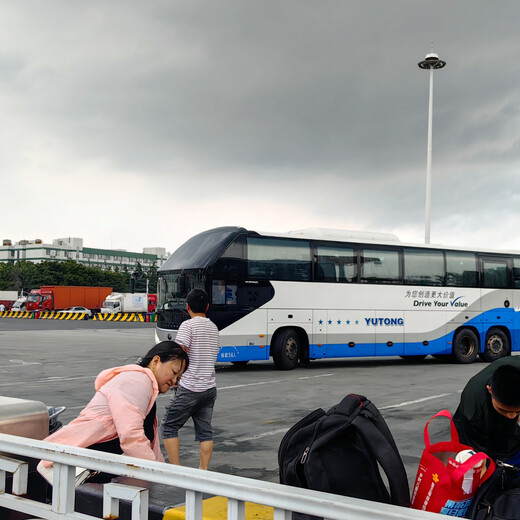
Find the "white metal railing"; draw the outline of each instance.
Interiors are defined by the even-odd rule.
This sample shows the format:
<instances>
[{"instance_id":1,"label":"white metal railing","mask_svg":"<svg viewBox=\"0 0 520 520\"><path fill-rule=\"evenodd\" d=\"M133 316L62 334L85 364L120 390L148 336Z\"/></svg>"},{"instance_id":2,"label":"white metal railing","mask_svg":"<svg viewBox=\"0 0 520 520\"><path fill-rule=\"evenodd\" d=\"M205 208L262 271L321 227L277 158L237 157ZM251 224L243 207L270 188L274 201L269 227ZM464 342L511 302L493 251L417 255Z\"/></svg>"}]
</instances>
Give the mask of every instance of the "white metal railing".
<instances>
[{"instance_id":1,"label":"white metal railing","mask_svg":"<svg viewBox=\"0 0 520 520\"><path fill-rule=\"evenodd\" d=\"M401 507L286 486L278 484L214 472L172 465L66 446L0 433L0 507L48 520L93 520L99 518L75 512L75 468L80 467L144 480L185 490L186 520L202 520L203 493L228 498L228 520L245 520L245 501L274 507L273 520L290 520L292 511L323 517L330 520L439 520L440 515ZM119 500L131 501L132 505L132 520L146 520L148 516L148 489L111 483L104 485L103 498L103 518L117 518ZM47 504L36 501L26 496L28 472L27 463L16 459L17 456L54 461L52 504ZM13 475L12 492L6 492L6 472Z\"/></svg>"}]
</instances>

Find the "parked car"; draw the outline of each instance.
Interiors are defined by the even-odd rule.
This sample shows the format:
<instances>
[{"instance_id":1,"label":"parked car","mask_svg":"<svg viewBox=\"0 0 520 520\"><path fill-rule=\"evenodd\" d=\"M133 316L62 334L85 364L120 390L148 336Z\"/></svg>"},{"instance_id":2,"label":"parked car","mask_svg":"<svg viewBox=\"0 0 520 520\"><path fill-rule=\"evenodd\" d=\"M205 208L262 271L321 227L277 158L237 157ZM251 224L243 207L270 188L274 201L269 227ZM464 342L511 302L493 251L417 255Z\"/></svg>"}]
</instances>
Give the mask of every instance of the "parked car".
<instances>
[{"instance_id":1,"label":"parked car","mask_svg":"<svg viewBox=\"0 0 520 520\"><path fill-rule=\"evenodd\" d=\"M64 310L58 312L63 313L81 313L85 314L89 317L88 318L92 317L92 313L91 310L81 306L75 306L73 307L69 307Z\"/></svg>"}]
</instances>

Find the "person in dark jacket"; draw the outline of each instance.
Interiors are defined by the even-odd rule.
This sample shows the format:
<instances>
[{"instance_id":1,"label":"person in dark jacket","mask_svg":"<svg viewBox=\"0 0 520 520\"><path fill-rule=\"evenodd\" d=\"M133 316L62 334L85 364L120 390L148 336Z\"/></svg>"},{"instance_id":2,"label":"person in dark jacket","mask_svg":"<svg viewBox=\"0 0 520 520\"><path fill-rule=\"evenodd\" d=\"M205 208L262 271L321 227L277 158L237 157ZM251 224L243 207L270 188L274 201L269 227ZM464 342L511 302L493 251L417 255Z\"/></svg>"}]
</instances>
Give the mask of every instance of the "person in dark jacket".
<instances>
[{"instance_id":1,"label":"person in dark jacket","mask_svg":"<svg viewBox=\"0 0 520 520\"><path fill-rule=\"evenodd\" d=\"M506 357L495 361L471 378L464 388L459 405L453 417L461 442L472 447L475 451L482 451L492 458L515 464L520 464L520 427L518 423L520 412L520 356L518 357Z\"/></svg>"}]
</instances>

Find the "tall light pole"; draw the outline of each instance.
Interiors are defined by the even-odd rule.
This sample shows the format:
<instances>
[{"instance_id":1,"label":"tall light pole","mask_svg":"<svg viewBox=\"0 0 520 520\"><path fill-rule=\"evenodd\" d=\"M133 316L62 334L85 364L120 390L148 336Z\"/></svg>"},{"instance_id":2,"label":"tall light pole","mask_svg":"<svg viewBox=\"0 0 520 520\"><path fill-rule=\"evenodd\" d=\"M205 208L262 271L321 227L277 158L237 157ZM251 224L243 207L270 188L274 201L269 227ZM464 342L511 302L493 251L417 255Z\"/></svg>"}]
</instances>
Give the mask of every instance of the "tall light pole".
<instances>
[{"instance_id":1,"label":"tall light pole","mask_svg":"<svg viewBox=\"0 0 520 520\"><path fill-rule=\"evenodd\" d=\"M432 129L433 107L433 72L434 70L443 68L446 64L446 62L439 59L438 55L434 53L428 53L424 60L418 63L419 68L431 71L430 72L429 105L428 128L427 162L426 189L425 229L425 244L429 244L430 242L431 199L431 174L432 152Z\"/></svg>"}]
</instances>

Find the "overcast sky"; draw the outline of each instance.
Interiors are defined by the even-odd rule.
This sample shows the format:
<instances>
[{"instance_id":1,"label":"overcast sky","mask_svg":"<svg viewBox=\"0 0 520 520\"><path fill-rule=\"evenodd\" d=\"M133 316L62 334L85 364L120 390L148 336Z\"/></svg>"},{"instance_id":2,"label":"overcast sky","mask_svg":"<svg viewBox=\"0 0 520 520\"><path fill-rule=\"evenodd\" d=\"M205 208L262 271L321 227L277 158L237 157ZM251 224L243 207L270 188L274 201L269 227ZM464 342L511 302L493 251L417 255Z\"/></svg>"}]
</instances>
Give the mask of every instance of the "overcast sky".
<instances>
[{"instance_id":1,"label":"overcast sky","mask_svg":"<svg viewBox=\"0 0 520 520\"><path fill-rule=\"evenodd\" d=\"M47 243L58 237L83 237L85 246L142 251L143 247L164 247L171 252L192 235L217 226L232 225L260 231L284 231L313 227L389 232L408 242L424 243L429 73L416 65L433 49L448 65L434 75L431 242L482 247L520 249L520 4L519 0L265 1L40 1L0 0L0 239L41 239Z\"/></svg>"}]
</instances>

